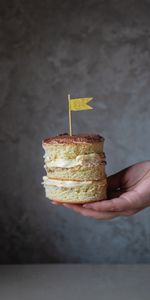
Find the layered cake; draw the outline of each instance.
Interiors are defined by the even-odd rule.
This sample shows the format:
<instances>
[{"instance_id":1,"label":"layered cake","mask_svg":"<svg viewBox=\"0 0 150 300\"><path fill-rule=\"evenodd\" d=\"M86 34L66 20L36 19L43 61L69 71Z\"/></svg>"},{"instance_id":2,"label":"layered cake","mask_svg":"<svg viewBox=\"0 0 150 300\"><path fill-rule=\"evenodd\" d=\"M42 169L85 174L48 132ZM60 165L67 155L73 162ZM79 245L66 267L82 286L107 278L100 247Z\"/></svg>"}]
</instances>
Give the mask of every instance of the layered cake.
<instances>
[{"instance_id":1,"label":"layered cake","mask_svg":"<svg viewBox=\"0 0 150 300\"><path fill-rule=\"evenodd\" d=\"M45 163L44 167L46 171L46 176L43 177L43 184L45 188L46 197L54 201L69 203L86 203L106 199L107 182L105 170L105 155L103 151L104 138L99 135L87 134L73 135L64 134L45 139L42 141L42 145L45 151L44 159Z\"/></svg>"}]
</instances>

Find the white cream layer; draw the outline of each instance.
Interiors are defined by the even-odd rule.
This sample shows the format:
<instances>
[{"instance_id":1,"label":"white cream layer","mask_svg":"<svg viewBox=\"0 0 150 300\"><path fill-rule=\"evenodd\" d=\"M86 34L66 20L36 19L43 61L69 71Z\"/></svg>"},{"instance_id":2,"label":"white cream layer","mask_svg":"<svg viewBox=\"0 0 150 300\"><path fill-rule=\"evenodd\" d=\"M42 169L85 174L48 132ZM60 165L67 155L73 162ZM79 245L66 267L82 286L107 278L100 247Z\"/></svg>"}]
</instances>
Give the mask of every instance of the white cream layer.
<instances>
[{"instance_id":1,"label":"white cream layer","mask_svg":"<svg viewBox=\"0 0 150 300\"><path fill-rule=\"evenodd\" d=\"M103 162L104 162L104 156L102 153L101 155L96 153L90 153L92 154L80 155L75 158L76 159L71 159L65 160L67 159L61 159L51 160L50 157L45 154L44 156L46 165L48 168L55 167L65 168L69 168L77 166L84 166L82 165L89 167L87 166L92 166L97 165Z\"/></svg>"},{"instance_id":2,"label":"white cream layer","mask_svg":"<svg viewBox=\"0 0 150 300\"><path fill-rule=\"evenodd\" d=\"M76 181L64 180L60 180L50 179L46 176L43 176L43 180L42 184L47 185L53 185L59 187L65 187L69 188L74 187L83 186L85 184L91 184L94 182L90 181Z\"/></svg>"}]
</instances>

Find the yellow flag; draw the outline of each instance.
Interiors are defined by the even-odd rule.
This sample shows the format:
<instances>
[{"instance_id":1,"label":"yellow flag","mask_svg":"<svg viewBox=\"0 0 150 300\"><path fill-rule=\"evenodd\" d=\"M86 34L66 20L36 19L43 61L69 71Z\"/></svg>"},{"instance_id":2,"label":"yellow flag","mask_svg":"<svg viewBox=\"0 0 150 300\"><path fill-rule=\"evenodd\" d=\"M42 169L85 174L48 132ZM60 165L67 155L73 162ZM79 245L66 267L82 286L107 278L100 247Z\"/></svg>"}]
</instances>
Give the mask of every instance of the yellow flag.
<instances>
[{"instance_id":1,"label":"yellow flag","mask_svg":"<svg viewBox=\"0 0 150 300\"><path fill-rule=\"evenodd\" d=\"M72 98L71 100L70 95L69 93L68 95L69 117L69 127L70 137L72 134L72 113L70 112L74 111L87 110L94 109L86 103L90 102L93 98L94 97L86 98L74 98L76 99Z\"/></svg>"},{"instance_id":2,"label":"yellow flag","mask_svg":"<svg viewBox=\"0 0 150 300\"><path fill-rule=\"evenodd\" d=\"M69 107L70 111L76 111L83 110L87 110L94 109L86 103L90 102L93 98L93 97L90 98L82 98L70 99L69 102Z\"/></svg>"}]
</instances>

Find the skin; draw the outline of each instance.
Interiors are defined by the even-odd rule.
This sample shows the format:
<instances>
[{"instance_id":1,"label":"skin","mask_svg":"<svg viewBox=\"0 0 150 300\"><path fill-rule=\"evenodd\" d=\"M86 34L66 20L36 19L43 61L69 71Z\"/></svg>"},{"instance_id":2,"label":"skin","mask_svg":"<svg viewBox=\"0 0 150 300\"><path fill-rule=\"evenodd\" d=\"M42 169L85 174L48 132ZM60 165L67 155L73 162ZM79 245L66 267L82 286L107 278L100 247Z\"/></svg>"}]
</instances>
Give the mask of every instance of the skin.
<instances>
[{"instance_id":1,"label":"skin","mask_svg":"<svg viewBox=\"0 0 150 300\"><path fill-rule=\"evenodd\" d=\"M107 220L112 219L116 217L123 216L130 216L144 209L145 208L150 206L150 161L145 161L133 165L113 175L108 177L108 199L96 202L79 205L71 204L62 204L67 208L71 209L76 212L83 216L90 217L100 220ZM56 202L51 202L56 205L61 205Z\"/></svg>"}]
</instances>

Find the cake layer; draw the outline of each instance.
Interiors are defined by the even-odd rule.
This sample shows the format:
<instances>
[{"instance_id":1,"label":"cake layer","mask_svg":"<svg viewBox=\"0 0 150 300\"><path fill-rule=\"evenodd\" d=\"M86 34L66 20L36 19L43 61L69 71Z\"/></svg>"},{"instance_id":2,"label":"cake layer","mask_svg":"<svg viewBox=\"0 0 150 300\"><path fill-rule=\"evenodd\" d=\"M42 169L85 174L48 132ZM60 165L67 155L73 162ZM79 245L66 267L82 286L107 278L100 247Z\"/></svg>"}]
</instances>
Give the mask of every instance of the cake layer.
<instances>
[{"instance_id":1,"label":"cake layer","mask_svg":"<svg viewBox=\"0 0 150 300\"><path fill-rule=\"evenodd\" d=\"M73 159L80 155L87 154L95 153L99 154L103 152L103 148L104 138L98 135L74 135L70 136L66 134L62 135L61 135L54 137L52 137L48 139L43 139L42 144L47 156L52 160L61 159Z\"/></svg>"},{"instance_id":2,"label":"cake layer","mask_svg":"<svg viewBox=\"0 0 150 300\"><path fill-rule=\"evenodd\" d=\"M73 159L52 159L46 154L44 155L45 161L46 166L49 168L71 168L77 166L85 166L90 167L101 164L101 163L105 162L105 157L104 153L96 154L98 153L91 153L89 154L79 155L77 156Z\"/></svg>"},{"instance_id":3,"label":"cake layer","mask_svg":"<svg viewBox=\"0 0 150 300\"><path fill-rule=\"evenodd\" d=\"M80 155L73 159L59 159L51 160L47 155L43 156L45 157L45 164L44 166L46 171L49 178L55 178L59 179L59 178L79 180L99 180L104 178L105 176L105 157L104 153L99 154L95 153L91 153L91 154Z\"/></svg>"},{"instance_id":4,"label":"cake layer","mask_svg":"<svg viewBox=\"0 0 150 300\"><path fill-rule=\"evenodd\" d=\"M82 180L80 181L87 180L100 180L105 178L106 177L105 172L105 168L104 164L99 164L98 166L94 165L91 167L83 166L79 166L71 168L48 168L45 164L45 169L48 177L51 178L62 179L60 178L71 180Z\"/></svg>"},{"instance_id":5,"label":"cake layer","mask_svg":"<svg viewBox=\"0 0 150 300\"><path fill-rule=\"evenodd\" d=\"M106 194L106 187L107 183L106 179L99 181L78 181L60 180L56 180L48 179L48 177L44 176L43 178L44 182L43 182L45 189L46 193L46 197L52 200L59 201L59 202L76 203L82 203L96 201L104 199L106 199L107 195Z\"/></svg>"},{"instance_id":6,"label":"cake layer","mask_svg":"<svg viewBox=\"0 0 150 300\"><path fill-rule=\"evenodd\" d=\"M99 154L103 152L103 140L102 142L96 143L87 143L69 144L46 144L44 143L42 144L46 154L49 158L50 160L63 159L75 159L77 156L82 155L94 153Z\"/></svg>"}]
</instances>

